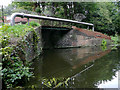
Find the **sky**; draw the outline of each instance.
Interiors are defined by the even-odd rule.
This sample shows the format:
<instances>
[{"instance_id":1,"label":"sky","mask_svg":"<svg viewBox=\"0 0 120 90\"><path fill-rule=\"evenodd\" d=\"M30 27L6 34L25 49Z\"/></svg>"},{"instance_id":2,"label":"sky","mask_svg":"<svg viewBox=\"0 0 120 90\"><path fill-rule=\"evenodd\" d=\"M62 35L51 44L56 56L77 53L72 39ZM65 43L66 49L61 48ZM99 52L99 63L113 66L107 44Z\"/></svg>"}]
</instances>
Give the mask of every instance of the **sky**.
<instances>
[{"instance_id":1,"label":"sky","mask_svg":"<svg viewBox=\"0 0 120 90\"><path fill-rule=\"evenodd\" d=\"M1 5L6 6L12 2L12 0L0 0L0 7Z\"/></svg>"}]
</instances>

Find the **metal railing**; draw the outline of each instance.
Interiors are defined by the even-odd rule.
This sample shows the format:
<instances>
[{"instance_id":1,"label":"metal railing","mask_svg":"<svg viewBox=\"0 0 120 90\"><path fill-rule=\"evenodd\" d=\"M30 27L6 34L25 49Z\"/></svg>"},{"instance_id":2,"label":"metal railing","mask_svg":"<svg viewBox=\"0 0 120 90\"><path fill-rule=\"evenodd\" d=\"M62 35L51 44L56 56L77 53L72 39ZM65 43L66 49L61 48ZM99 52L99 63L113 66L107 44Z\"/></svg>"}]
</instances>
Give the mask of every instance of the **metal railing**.
<instances>
[{"instance_id":1,"label":"metal railing","mask_svg":"<svg viewBox=\"0 0 120 90\"><path fill-rule=\"evenodd\" d=\"M57 18L44 16L34 15L21 13L13 13L11 16L11 24L12 26L15 25L15 17L19 17L26 18L28 19L28 24L29 26L29 18L38 19L42 19L47 20L56 21L67 22L81 24L91 26L92 26L92 30L94 31L94 24L91 23L81 22L73 20L65 19Z\"/></svg>"}]
</instances>

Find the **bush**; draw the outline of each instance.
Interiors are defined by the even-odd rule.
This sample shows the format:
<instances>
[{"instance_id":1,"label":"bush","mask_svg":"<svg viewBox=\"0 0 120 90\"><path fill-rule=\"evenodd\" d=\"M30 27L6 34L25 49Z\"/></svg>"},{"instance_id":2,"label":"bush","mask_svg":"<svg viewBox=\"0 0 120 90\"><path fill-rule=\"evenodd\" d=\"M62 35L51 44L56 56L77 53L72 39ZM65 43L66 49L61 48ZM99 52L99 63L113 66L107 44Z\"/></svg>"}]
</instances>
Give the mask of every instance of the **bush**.
<instances>
[{"instance_id":1,"label":"bush","mask_svg":"<svg viewBox=\"0 0 120 90\"><path fill-rule=\"evenodd\" d=\"M4 84L3 88L11 88L17 85L17 84L25 82L25 78L27 78L29 80L30 77L34 75L32 74L34 73L30 72L30 67L29 69L30 64L28 64L24 65L23 61L21 60L20 59L17 55L18 54L13 53L13 48L11 47L4 47L6 48L1 48L0 51L1 52L3 58L2 59L2 69L3 67L2 71L2 75L3 83ZM20 79L22 79L22 82L21 81Z\"/></svg>"},{"instance_id":2,"label":"bush","mask_svg":"<svg viewBox=\"0 0 120 90\"><path fill-rule=\"evenodd\" d=\"M31 64L29 61L29 63L25 60L21 60L19 56L18 56L16 51L13 49L18 47L17 46L11 45L9 45L9 40L12 38L19 37L17 38L22 37L24 37L25 36L27 32L35 30L33 28L33 27L26 25L14 25L16 26L3 25L0 29L0 46L1 44L2 48L0 48L0 57L2 57L2 72L0 72L0 75L2 75L3 83L3 89L5 88L9 88L16 87L18 85L23 85L24 82L29 80L29 78L33 76L33 74L30 70L32 69L29 68ZM0 70L1 68L1 62L0 64Z\"/></svg>"},{"instance_id":3,"label":"bush","mask_svg":"<svg viewBox=\"0 0 120 90\"><path fill-rule=\"evenodd\" d=\"M30 22L29 22L29 25L33 27L41 26L40 25L40 24L36 22L32 21ZM28 23L26 23L27 26L28 24Z\"/></svg>"}]
</instances>

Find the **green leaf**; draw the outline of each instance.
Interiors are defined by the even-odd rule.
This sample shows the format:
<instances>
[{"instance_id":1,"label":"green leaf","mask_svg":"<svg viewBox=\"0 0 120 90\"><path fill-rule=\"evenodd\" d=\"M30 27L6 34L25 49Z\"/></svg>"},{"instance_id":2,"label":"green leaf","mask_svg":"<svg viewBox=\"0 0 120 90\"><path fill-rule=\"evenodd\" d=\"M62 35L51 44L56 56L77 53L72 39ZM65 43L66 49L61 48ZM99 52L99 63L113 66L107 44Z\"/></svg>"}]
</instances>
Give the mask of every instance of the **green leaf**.
<instances>
[{"instance_id":1,"label":"green leaf","mask_svg":"<svg viewBox=\"0 0 120 90\"><path fill-rule=\"evenodd\" d=\"M48 82L48 85L51 87L52 86L50 82Z\"/></svg>"},{"instance_id":2,"label":"green leaf","mask_svg":"<svg viewBox=\"0 0 120 90\"><path fill-rule=\"evenodd\" d=\"M57 81L54 77L53 79L55 86L57 83Z\"/></svg>"},{"instance_id":3,"label":"green leaf","mask_svg":"<svg viewBox=\"0 0 120 90\"><path fill-rule=\"evenodd\" d=\"M57 88L60 87L63 83L64 82L60 82L53 88Z\"/></svg>"},{"instance_id":4,"label":"green leaf","mask_svg":"<svg viewBox=\"0 0 120 90\"><path fill-rule=\"evenodd\" d=\"M70 79L69 77L65 82L65 83L68 87L68 82Z\"/></svg>"}]
</instances>

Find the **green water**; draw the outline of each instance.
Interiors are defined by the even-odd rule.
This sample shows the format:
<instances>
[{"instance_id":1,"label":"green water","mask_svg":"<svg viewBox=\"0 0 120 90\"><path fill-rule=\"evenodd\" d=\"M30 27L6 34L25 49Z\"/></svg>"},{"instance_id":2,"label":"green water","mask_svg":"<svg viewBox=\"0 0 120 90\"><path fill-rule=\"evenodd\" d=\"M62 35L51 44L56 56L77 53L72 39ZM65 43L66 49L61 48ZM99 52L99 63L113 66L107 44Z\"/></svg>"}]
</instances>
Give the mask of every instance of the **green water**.
<instances>
[{"instance_id":1,"label":"green water","mask_svg":"<svg viewBox=\"0 0 120 90\"><path fill-rule=\"evenodd\" d=\"M60 49L44 50L42 54L39 57L35 59L33 64L32 67L34 68L33 72L34 70L35 77L30 80L25 86L26 87L35 86L33 87L39 88L43 88L48 86L43 85L43 79L48 80L55 78L57 81L61 82L68 78L70 78L70 80L66 83L68 83L67 87L72 88L118 88L118 79L120 67L120 51L119 49L113 50L112 51L110 47L103 51L101 47L87 47L85 48L80 48L64 49Z\"/></svg>"}]
</instances>

